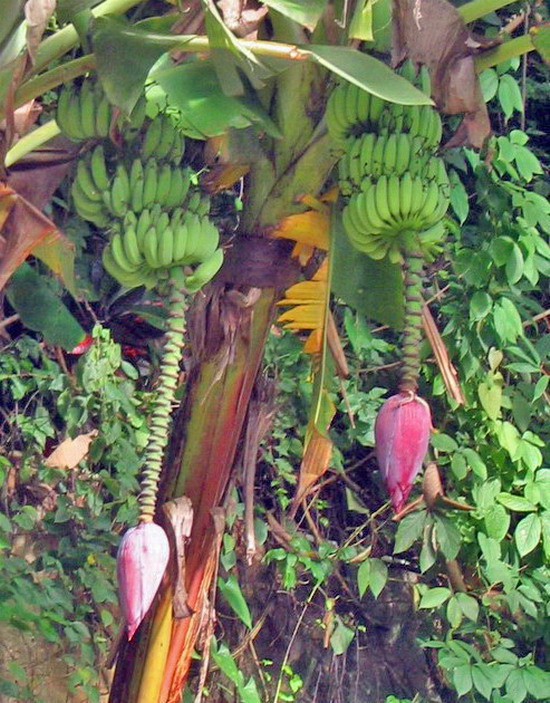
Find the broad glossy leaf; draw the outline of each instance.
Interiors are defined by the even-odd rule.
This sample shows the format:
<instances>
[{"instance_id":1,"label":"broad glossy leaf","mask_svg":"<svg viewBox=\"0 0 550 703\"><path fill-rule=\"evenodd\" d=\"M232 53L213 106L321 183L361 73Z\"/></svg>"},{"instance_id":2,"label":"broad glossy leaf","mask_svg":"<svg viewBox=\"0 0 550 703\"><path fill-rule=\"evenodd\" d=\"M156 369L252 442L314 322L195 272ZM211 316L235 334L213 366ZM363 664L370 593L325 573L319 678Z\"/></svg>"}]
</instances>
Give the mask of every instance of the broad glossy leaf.
<instances>
[{"instance_id":1,"label":"broad glossy leaf","mask_svg":"<svg viewBox=\"0 0 550 703\"><path fill-rule=\"evenodd\" d=\"M416 540L422 535L428 514L424 510L413 512L403 518L399 523L396 535L393 553L396 554L408 550Z\"/></svg>"},{"instance_id":2,"label":"broad glossy leaf","mask_svg":"<svg viewBox=\"0 0 550 703\"><path fill-rule=\"evenodd\" d=\"M383 324L387 324L397 329L401 329L403 324L403 308L404 302L402 277L400 267L391 263L386 259L376 261L356 250L349 241L340 222L336 225L332 282L332 289L335 295L360 313Z\"/></svg>"},{"instance_id":3,"label":"broad glossy leaf","mask_svg":"<svg viewBox=\"0 0 550 703\"><path fill-rule=\"evenodd\" d=\"M142 92L145 81L150 70L160 57L174 45L174 36L149 31L142 26L131 25L121 18L105 17L97 17L94 23L92 39L98 74L109 100L127 114L131 112Z\"/></svg>"},{"instance_id":4,"label":"broad glossy leaf","mask_svg":"<svg viewBox=\"0 0 550 703\"><path fill-rule=\"evenodd\" d=\"M19 314L23 323L31 329L40 332L49 344L58 345L69 351L78 345L87 334L69 311L63 302L52 290L48 284L47 279L39 274L29 265L24 262L13 275L6 292L10 303Z\"/></svg>"},{"instance_id":5,"label":"broad glossy leaf","mask_svg":"<svg viewBox=\"0 0 550 703\"><path fill-rule=\"evenodd\" d=\"M188 135L200 139L221 135L230 127L243 128L254 122L272 136L280 136L279 130L252 94L247 96L235 97L226 95L221 88L214 66L210 60L196 60L154 72L154 79L165 93L168 104L181 111L184 122L189 124L194 131Z\"/></svg>"},{"instance_id":6,"label":"broad glossy leaf","mask_svg":"<svg viewBox=\"0 0 550 703\"><path fill-rule=\"evenodd\" d=\"M438 607L444 603L451 595L450 589L445 587L436 587L426 591L423 595L418 606L421 609L429 609Z\"/></svg>"},{"instance_id":7,"label":"broad glossy leaf","mask_svg":"<svg viewBox=\"0 0 550 703\"><path fill-rule=\"evenodd\" d=\"M340 77L345 79L370 93L390 102L408 105L416 105L433 104L430 98L392 70L389 66L370 55L351 48L335 46L315 45L309 45L302 48L310 51L316 61Z\"/></svg>"},{"instance_id":8,"label":"broad glossy leaf","mask_svg":"<svg viewBox=\"0 0 550 703\"><path fill-rule=\"evenodd\" d=\"M386 564L381 559L373 558L369 560L370 564L370 589L376 599L387 583L388 575L388 569Z\"/></svg>"}]
</instances>

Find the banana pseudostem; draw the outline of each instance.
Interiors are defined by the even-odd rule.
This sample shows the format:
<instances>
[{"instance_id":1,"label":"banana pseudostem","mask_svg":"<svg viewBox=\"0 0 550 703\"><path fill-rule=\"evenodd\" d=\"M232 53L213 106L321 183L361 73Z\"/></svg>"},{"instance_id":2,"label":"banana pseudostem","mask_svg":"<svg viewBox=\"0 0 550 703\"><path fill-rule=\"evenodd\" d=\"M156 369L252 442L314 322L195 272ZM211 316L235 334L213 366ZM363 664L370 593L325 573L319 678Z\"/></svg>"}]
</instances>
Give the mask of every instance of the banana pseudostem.
<instances>
[{"instance_id":1,"label":"banana pseudostem","mask_svg":"<svg viewBox=\"0 0 550 703\"><path fill-rule=\"evenodd\" d=\"M157 395L150 428L150 437L145 452L145 463L138 502L140 507L139 522L151 522L154 516L159 479L161 474L164 451L168 442L170 417L176 391L181 353L184 340L184 316L186 295L184 285L184 276L182 268L175 267L171 270L169 282L170 287L168 317L168 329L160 367Z\"/></svg>"}]
</instances>

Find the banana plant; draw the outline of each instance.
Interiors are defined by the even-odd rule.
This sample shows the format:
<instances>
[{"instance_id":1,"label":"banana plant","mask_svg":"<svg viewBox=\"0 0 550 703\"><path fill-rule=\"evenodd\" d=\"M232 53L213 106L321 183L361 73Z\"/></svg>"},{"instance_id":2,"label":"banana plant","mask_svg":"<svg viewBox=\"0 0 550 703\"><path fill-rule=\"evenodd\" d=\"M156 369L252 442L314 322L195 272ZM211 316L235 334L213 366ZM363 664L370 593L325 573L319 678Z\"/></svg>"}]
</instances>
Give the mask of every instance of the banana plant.
<instances>
[{"instance_id":1,"label":"banana plant","mask_svg":"<svg viewBox=\"0 0 550 703\"><path fill-rule=\"evenodd\" d=\"M167 455L162 462L183 331L181 313L188 303L188 295L213 275L221 264L217 239L212 231L209 249L196 258L182 246L175 232L195 233L197 240L208 236L194 221L173 220L174 211L159 224L161 213L151 213L128 184L138 182L156 180L155 194L161 177L160 169L139 172L135 159L114 164L97 145L80 163L72 193L82 214L100 227L117 220L104 255L105 268L125 286L164 284L171 309L172 328L165 359L167 384L159 389L163 400L162 414L154 418L144 489L141 499L143 523L156 519L170 534L178 529L172 514L161 507L186 497L192 505L193 521L183 560L181 551L172 549L170 566L151 610L141 625L131 620L132 640L122 640L110 698L111 702L179 701L214 579L220 530L219 509L229 482L238 443L275 309L295 270L288 247L275 246L268 236L284 219L305 209L298 196L319 194L344 151L349 156L346 129L339 120L340 138L326 131L340 88L336 89L325 121L327 89L335 77L355 95L355 114L346 102L343 112L349 126L360 121L359 98L383 110L383 100L418 111L417 123L424 105L438 135L440 129L428 96L368 54L349 47L323 44L325 34L320 21L326 2L276 2L279 11L268 9L272 34L268 40L239 39L224 23L214 2L203 2L206 35L170 35L171 17L156 18L134 25L104 16L112 12L121 14L137 3L129 0L107 0L91 10L96 19L88 35L93 51L49 70L50 65L74 46L83 30L77 18L40 44L29 73L14 94L15 106L93 70L98 74L96 119L92 125L89 112L79 105L79 124L72 123L72 106L83 94L61 93L60 106L67 105L66 115L18 148L18 157L60 128L75 139L105 138L105 105L117 107L132 124L148 75L188 120L185 133L196 138L214 138L234 127L255 127L261 136L249 162L243 212L222 282L215 282L192 303L190 333L193 362L184 400L174 419ZM395 289L396 306L406 305L408 318L419 318L417 296L422 248L429 245L408 234L375 250L365 243L364 225L371 211L364 200L392 204L386 193L412 187L395 174L367 187L364 195L351 193L342 215L348 237L374 259L397 243L392 261L382 261L377 269ZM198 85L193 73L200 65L156 67L161 57L171 50L209 54L214 82ZM416 390L418 325L404 329L408 364L404 376L408 390ZM184 90L177 91L185 74L204 102L202 111L192 112ZM445 180L436 162L430 165L438 203ZM397 263L404 259L409 282L403 299ZM158 154L161 137L146 136L144 148ZM488 3L476 3L469 20L487 13ZM424 230L438 224L429 217L418 211ZM226 117L214 126L208 117L218 109ZM155 117L146 131L160 130L161 117ZM353 181L349 164L341 189ZM125 211L129 205L138 214L133 221ZM199 268L216 255L207 272ZM377 23L373 23L373 41L377 43ZM360 14L367 4L359 2L355 11ZM182 266L198 266L183 275ZM96 181L83 186L89 173ZM358 18L346 25L357 28ZM89 106L93 95L84 96Z\"/></svg>"}]
</instances>

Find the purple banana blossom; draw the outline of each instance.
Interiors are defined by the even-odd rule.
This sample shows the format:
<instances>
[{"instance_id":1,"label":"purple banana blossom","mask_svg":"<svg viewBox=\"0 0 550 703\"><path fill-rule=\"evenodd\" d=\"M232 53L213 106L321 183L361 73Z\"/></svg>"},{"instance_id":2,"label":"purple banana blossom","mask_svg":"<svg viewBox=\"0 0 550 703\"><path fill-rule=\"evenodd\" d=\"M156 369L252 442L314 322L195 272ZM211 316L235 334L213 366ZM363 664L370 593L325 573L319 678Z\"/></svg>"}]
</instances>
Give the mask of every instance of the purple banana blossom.
<instances>
[{"instance_id":1,"label":"purple banana blossom","mask_svg":"<svg viewBox=\"0 0 550 703\"><path fill-rule=\"evenodd\" d=\"M389 493L394 511L398 512L403 508L411 490L414 479L420 470L427 451L432 426L430 409L427 403L413 392L409 391L392 396L382 406L376 419L375 428L376 453L381 473Z\"/></svg>"},{"instance_id":2,"label":"purple banana blossom","mask_svg":"<svg viewBox=\"0 0 550 703\"><path fill-rule=\"evenodd\" d=\"M164 530L158 525L152 522L144 522L130 529L123 536L117 555L117 574L121 609L126 622L128 638L130 641L148 611L157 592L168 563L169 553L169 542Z\"/></svg>"}]
</instances>

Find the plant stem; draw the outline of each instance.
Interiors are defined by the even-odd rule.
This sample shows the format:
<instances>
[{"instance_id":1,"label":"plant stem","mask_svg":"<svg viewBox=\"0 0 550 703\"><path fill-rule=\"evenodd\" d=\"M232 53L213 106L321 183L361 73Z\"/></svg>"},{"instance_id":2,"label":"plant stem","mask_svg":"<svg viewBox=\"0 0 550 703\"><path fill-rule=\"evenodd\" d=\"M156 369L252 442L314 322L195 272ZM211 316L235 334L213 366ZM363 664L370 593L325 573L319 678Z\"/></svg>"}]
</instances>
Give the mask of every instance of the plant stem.
<instances>
[{"instance_id":1,"label":"plant stem","mask_svg":"<svg viewBox=\"0 0 550 703\"><path fill-rule=\"evenodd\" d=\"M465 23L469 23L501 8L507 5L511 4L511 0L473 0L457 8L458 12Z\"/></svg>"},{"instance_id":2,"label":"plant stem","mask_svg":"<svg viewBox=\"0 0 550 703\"><path fill-rule=\"evenodd\" d=\"M41 42L37 50L33 70L33 75L38 73L56 59L62 56L79 42L79 38L74 26L71 24L66 26ZM140 3L142 0L106 0L91 10L94 17L98 17L108 14L122 14L132 7Z\"/></svg>"},{"instance_id":3,"label":"plant stem","mask_svg":"<svg viewBox=\"0 0 550 703\"><path fill-rule=\"evenodd\" d=\"M8 168L28 154L59 134L60 130L55 120L51 120L23 136L6 154L5 165Z\"/></svg>"},{"instance_id":4,"label":"plant stem","mask_svg":"<svg viewBox=\"0 0 550 703\"><path fill-rule=\"evenodd\" d=\"M141 483L141 492L138 499L140 510L139 522L150 522L154 515L159 481L163 463L164 452L169 439L169 427L171 412L177 386L179 362L184 339L185 317L184 318L186 297L183 272L181 268L174 268L171 273L167 339L162 355L156 399L150 427L150 437L145 452L145 466Z\"/></svg>"},{"instance_id":5,"label":"plant stem","mask_svg":"<svg viewBox=\"0 0 550 703\"><path fill-rule=\"evenodd\" d=\"M400 384L398 389L402 392L416 392L418 385L418 379L420 367L420 358L419 354L422 337L422 298L421 294L423 263L423 257L421 252L413 246L406 246L403 252L404 264L403 263L405 295L405 323L403 333L403 358Z\"/></svg>"},{"instance_id":6,"label":"plant stem","mask_svg":"<svg viewBox=\"0 0 550 703\"><path fill-rule=\"evenodd\" d=\"M531 34L527 33L504 43L491 50L485 52L476 57L475 62L476 71L479 73L486 69L510 59L518 57L536 49L533 43Z\"/></svg>"}]
</instances>

